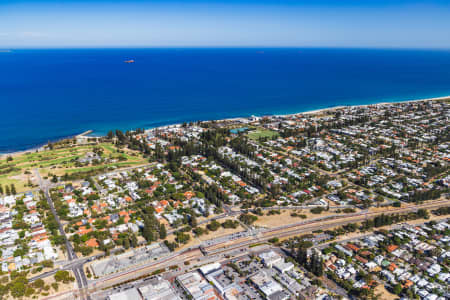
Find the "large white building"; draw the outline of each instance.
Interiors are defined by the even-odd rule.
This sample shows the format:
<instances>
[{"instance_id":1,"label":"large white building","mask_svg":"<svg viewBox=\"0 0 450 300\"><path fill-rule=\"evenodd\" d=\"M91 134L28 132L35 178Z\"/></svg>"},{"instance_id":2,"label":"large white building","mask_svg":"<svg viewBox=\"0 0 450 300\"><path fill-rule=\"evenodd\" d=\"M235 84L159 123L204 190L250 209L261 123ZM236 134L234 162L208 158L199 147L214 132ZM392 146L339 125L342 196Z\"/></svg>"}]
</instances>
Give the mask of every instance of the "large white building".
<instances>
[{"instance_id":1,"label":"large white building","mask_svg":"<svg viewBox=\"0 0 450 300\"><path fill-rule=\"evenodd\" d=\"M251 280L266 297L268 298L275 293L283 291L283 287L271 277L264 271L260 271L260 272L251 277Z\"/></svg>"},{"instance_id":2,"label":"large white building","mask_svg":"<svg viewBox=\"0 0 450 300\"><path fill-rule=\"evenodd\" d=\"M262 260L264 265L267 267L272 268L272 267L274 264L282 261L282 257L278 254L275 252L271 250L271 251L261 253L259 256Z\"/></svg>"},{"instance_id":3,"label":"large white building","mask_svg":"<svg viewBox=\"0 0 450 300\"><path fill-rule=\"evenodd\" d=\"M214 287L210 284L201 276L199 272L190 272L177 277L177 280L182 288L190 295L191 295L194 300L213 300L217 299L214 289Z\"/></svg>"},{"instance_id":4,"label":"large white building","mask_svg":"<svg viewBox=\"0 0 450 300\"><path fill-rule=\"evenodd\" d=\"M117 293L115 293L111 295L109 295L107 299L110 300L138 300L142 299L137 289L133 288Z\"/></svg>"},{"instance_id":5,"label":"large white building","mask_svg":"<svg viewBox=\"0 0 450 300\"><path fill-rule=\"evenodd\" d=\"M172 287L169 281L159 278L155 278L150 281L148 285L143 286L138 289L144 300L182 300L176 293Z\"/></svg>"}]
</instances>

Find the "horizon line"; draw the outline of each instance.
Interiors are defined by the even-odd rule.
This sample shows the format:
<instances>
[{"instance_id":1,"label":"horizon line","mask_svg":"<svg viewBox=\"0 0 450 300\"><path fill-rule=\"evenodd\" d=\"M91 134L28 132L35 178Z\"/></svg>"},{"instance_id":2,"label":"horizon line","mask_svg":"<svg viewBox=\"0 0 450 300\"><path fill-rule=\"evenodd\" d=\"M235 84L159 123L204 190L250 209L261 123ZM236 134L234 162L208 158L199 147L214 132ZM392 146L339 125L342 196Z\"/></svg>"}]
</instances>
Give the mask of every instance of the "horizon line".
<instances>
[{"instance_id":1,"label":"horizon line","mask_svg":"<svg viewBox=\"0 0 450 300\"><path fill-rule=\"evenodd\" d=\"M33 46L19 46L17 47L13 46L0 48L0 53L9 52L16 50L53 50L87 49L85 50L92 49L269 49L267 50L274 49L337 49L384 50L431 50L446 51L450 50L450 47L406 47L384 46L286 46L252 45L248 46L236 45L226 46L228 45L219 45L215 46L203 45L194 46L186 45L172 46L168 45L148 46L136 46L138 45L128 46L111 45L109 46L45 46L41 47Z\"/></svg>"}]
</instances>

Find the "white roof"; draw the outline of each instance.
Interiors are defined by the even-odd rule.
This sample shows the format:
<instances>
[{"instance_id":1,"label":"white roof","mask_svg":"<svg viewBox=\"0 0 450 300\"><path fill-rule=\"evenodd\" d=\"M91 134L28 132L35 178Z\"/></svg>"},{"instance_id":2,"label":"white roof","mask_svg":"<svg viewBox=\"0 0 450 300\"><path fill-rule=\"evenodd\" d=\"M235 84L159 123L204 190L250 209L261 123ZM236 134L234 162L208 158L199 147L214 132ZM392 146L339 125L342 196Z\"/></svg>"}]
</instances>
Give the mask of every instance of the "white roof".
<instances>
[{"instance_id":1,"label":"white roof","mask_svg":"<svg viewBox=\"0 0 450 300\"><path fill-rule=\"evenodd\" d=\"M108 297L108 300L132 300L141 299L139 292L134 288L117 293L113 294Z\"/></svg>"},{"instance_id":2,"label":"white roof","mask_svg":"<svg viewBox=\"0 0 450 300\"><path fill-rule=\"evenodd\" d=\"M221 264L219 263L213 263L200 267L202 268L199 268L203 275L205 275L205 276L212 272L221 268Z\"/></svg>"}]
</instances>

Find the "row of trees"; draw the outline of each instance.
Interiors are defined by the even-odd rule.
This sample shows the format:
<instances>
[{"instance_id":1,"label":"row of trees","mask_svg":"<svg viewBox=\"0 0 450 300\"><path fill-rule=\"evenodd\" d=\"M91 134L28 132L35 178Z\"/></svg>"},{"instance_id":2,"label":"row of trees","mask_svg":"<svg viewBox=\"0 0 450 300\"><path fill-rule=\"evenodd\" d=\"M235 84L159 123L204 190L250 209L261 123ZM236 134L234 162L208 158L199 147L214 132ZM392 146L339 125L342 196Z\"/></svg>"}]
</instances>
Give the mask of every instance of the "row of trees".
<instances>
[{"instance_id":1,"label":"row of trees","mask_svg":"<svg viewBox=\"0 0 450 300\"><path fill-rule=\"evenodd\" d=\"M428 211L424 209L419 209L416 213L412 212L407 214L399 214L385 215L383 214L372 219L367 220L362 223L361 228L362 230L366 230L370 229L374 227L380 227L409 220L421 218L428 219L429 215Z\"/></svg>"},{"instance_id":2,"label":"row of trees","mask_svg":"<svg viewBox=\"0 0 450 300\"><path fill-rule=\"evenodd\" d=\"M436 189L429 189L425 190L418 190L413 193L409 197L409 201L412 202L417 202L415 203L422 202L428 200L438 199L441 195L442 193L446 192L446 190Z\"/></svg>"},{"instance_id":3,"label":"row of trees","mask_svg":"<svg viewBox=\"0 0 450 300\"><path fill-rule=\"evenodd\" d=\"M10 299L10 297L17 298L27 297L31 297L36 298L36 294L44 296L48 296L50 293L50 289L53 288L54 292L58 290L59 286L58 282L68 283L72 282L76 279L71 276L69 272L61 270L55 273L54 277L55 281L50 285L45 283L45 281L41 279L38 279L30 283L27 278L27 272L14 271L10 273L10 281L6 284L0 284L0 299L6 298ZM5 283L4 279L8 277L2 277L2 283Z\"/></svg>"},{"instance_id":4,"label":"row of trees","mask_svg":"<svg viewBox=\"0 0 450 300\"><path fill-rule=\"evenodd\" d=\"M146 241L150 242L158 240L158 238L165 239L167 235L166 229L164 225L159 223L154 214L154 207L149 206L142 209L142 213L144 226L142 230L142 234Z\"/></svg>"},{"instance_id":5,"label":"row of trees","mask_svg":"<svg viewBox=\"0 0 450 300\"><path fill-rule=\"evenodd\" d=\"M3 195L16 195L17 193L15 185L13 183L9 185L5 185L5 187L3 187L0 183L0 194Z\"/></svg>"},{"instance_id":6,"label":"row of trees","mask_svg":"<svg viewBox=\"0 0 450 300\"><path fill-rule=\"evenodd\" d=\"M315 251L312 251L312 255L308 257L308 252L307 248L303 247L301 247L297 250L295 258L297 262L315 275L318 276L322 276L324 271L323 264L323 260L320 254Z\"/></svg>"},{"instance_id":7,"label":"row of trees","mask_svg":"<svg viewBox=\"0 0 450 300\"><path fill-rule=\"evenodd\" d=\"M140 151L148 156L151 152L151 150L147 143L143 143L139 140L134 137L134 134L140 134L144 133L144 129L139 128L134 131L135 132L127 131L124 134L121 130L109 131L107 135L106 134L106 139L110 141L115 141L117 146L126 146L130 149Z\"/></svg>"}]
</instances>

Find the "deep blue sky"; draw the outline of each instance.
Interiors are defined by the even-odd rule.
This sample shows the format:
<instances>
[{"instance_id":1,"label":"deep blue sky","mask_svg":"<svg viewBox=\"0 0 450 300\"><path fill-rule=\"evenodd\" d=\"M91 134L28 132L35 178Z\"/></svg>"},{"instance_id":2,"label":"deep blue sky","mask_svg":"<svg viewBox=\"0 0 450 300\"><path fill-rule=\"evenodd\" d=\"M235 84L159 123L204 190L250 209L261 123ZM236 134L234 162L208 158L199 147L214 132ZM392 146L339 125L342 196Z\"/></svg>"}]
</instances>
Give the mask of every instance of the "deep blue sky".
<instances>
[{"instance_id":1,"label":"deep blue sky","mask_svg":"<svg viewBox=\"0 0 450 300\"><path fill-rule=\"evenodd\" d=\"M441 48L450 49L450 1L430 0L426 1L386 0L312 0L308 1L300 0L269 0L257 1L253 0L165 1L134 0L128 1L100 0L36 1L26 0L0 0L0 48L51 47L198 47L206 46L217 47L364 47L401 48Z\"/></svg>"}]
</instances>

